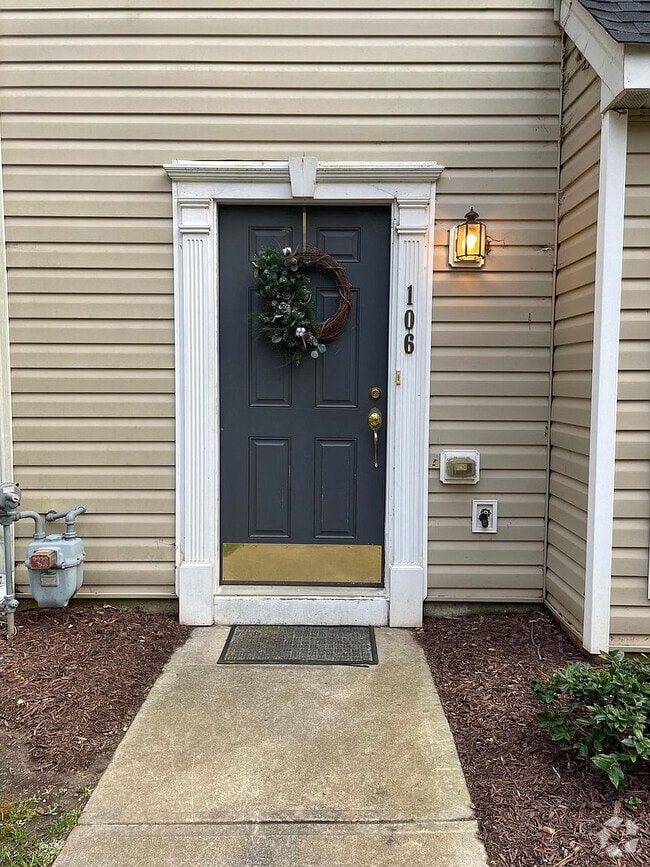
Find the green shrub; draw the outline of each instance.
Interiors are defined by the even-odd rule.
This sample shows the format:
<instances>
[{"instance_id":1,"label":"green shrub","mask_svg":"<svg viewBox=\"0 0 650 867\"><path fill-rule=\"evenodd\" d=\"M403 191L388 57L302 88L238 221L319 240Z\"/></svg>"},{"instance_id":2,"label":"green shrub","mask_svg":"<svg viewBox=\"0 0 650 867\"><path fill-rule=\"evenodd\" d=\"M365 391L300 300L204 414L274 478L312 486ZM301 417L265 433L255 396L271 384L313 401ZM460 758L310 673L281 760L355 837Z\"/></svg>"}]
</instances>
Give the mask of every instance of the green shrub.
<instances>
[{"instance_id":1,"label":"green shrub","mask_svg":"<svg viewBox=\"0 0 650 867\"><path fill-rule=\"evenodd\" d=\"M617 789L625 779L625 773L650 763L650 667L645 656L640 659L626 659L622 652L601 655L608 665L599 668L582 662L571 662L563 669L553 673L545 680L535 680L530 684L536 699L547 706L537 717L555 742L576 751L581 758L588 759L606 774Z\"/></svg>"}]
</instances>

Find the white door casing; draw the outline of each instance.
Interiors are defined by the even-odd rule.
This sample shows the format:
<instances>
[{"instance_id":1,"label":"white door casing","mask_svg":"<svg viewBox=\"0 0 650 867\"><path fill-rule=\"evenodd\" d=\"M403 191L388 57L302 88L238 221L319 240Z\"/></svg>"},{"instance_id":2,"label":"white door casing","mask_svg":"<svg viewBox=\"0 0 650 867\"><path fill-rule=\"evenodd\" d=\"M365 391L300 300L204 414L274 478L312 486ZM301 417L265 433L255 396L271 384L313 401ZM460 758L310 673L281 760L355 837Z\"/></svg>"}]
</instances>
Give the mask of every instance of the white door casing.
<instances>
[{"instance_id":1,"label":"white door casing","mask_svg":"<svg viewBox=\"0 0 650 867\"><path fill-rule=\"evenodd\" d=\"M435 162L319 162L315 157L298 157L282 161L177 161L164 167L173 181L174 219L174 278L176 358L176 579L180 621L196 625L244 622L419 626L427 587L427 522L430 358L435 184L444 168ZM392 204L387 417L387 475L385 541L385 587L378 591L358 588L238 588L219 584L219 536L218 273L218 208L220 204ZM410 294L415 315L413 353L405 352L405 313Z\"/></svg>"}]
</instances>

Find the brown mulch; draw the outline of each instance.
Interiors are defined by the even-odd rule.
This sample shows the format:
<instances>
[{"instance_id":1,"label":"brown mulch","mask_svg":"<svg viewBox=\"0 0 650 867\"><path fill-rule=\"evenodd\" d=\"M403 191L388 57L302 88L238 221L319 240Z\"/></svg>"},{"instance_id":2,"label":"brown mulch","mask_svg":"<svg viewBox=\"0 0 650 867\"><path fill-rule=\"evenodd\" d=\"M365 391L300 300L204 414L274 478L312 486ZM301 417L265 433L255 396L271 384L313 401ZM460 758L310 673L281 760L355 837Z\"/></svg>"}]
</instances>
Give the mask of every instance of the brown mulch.
<instances>
[{"instance_id":1,"label":"brown mulch","mask_svg":"<svg viewBox=\"0 0 650 867\"><path fill-rule=\"evenodd\" d=\"M173 650L185 641L191 630L167 615L105 605L36 610L19 610L16 616L18 634L10 641L0 641L0 738L6 742L16 739L27 752L31 764L39 771L71 772L90 767L101 755L114 750Z\"/></svg>"},{"instance_id":2,"label":"brown mulch","mask_svg":"<svg viewBox=\"0 0 650 867\"><path fill-rule=\"evenodd\" d=\"M570 753L559 751L535 718L540 708L533 699L529 683L581 657L546 613L538 609L526 614L501 614L443 619L427 619L418 634L452 730L491 865L515 867L590 867L594 865L650 865L650 774L636 774L622 790L615 791L604 774L591 765L577 762ZM636 852L610 857L605 846L624 843L637 836ZM617 828L605 825L614 815L623 819ZM598 837L604 830L610 836L604 847Z\"/></svg>"}]
</instances>

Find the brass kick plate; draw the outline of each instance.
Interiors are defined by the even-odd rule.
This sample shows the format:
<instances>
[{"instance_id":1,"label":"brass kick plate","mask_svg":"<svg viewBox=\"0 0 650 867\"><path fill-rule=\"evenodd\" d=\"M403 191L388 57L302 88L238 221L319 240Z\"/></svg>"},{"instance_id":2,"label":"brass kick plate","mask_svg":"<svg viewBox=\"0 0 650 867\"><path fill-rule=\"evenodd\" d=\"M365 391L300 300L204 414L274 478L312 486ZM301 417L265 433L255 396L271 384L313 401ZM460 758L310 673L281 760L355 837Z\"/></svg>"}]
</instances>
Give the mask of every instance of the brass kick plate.
<instances>
[{"instance_id":1,"label":"brass kick plate","mask_svg":"<svg viewBox=\"0 0 650 867\"><path fill-rule=\"evenodd\" d=\"M227 584L280 584L363 585L382 586L382 546L366 545L281 544L258 543L223 543L223 568L222 583Z\"/></svg>"}]
</instances>

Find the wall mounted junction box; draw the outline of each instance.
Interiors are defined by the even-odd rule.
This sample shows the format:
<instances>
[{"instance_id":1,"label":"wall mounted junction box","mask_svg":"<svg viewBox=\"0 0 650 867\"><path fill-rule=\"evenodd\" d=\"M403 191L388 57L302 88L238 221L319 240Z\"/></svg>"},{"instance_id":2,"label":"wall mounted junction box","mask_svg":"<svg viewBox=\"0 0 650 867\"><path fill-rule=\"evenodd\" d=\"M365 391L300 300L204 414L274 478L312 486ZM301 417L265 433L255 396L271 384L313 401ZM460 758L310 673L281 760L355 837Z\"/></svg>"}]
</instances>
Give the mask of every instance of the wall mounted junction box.
<instances>
[{"instance_id":1,"label":"wall mounted junction box","mask_svg":"<svg viewBox=\"0 0 650 867\"><path fill-rule=\"evenodd\" d=\"M440 454L440 481L445 484L477 484L480 477L480 453L476 450L443 450Z\"/></svg>"}]
</instances>

